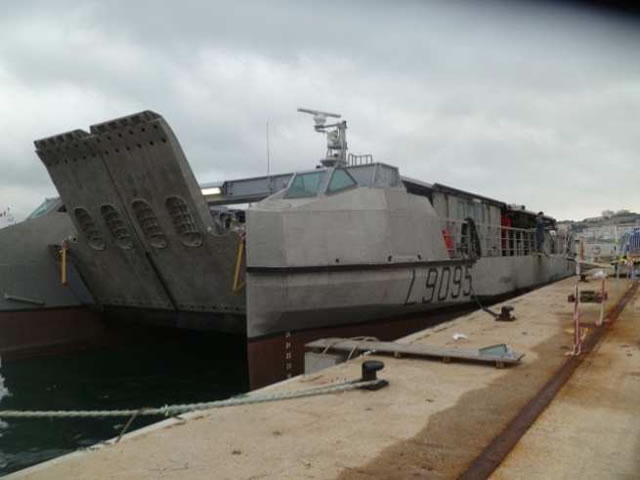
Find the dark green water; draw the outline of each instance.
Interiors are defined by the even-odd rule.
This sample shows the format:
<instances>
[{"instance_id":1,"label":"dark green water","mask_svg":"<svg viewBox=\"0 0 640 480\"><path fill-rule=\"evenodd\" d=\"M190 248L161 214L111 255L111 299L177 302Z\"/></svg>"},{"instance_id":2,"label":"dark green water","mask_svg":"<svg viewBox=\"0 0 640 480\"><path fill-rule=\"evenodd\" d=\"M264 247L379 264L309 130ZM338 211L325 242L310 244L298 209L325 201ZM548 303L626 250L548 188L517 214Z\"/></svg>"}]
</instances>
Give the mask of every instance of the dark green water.
<instances>
[{"instance_id":1,"label":"dark green water","mask_svg":"<svg viewBox=\"0 0 640 480\"><path fill-rule=\"evenodd\" d=\"M247 390L246 356L242 344L202 333L174 334L167 338L106 349L32 359L3 365L0 372L9 396L0 396L0 409L96 409L131 408L222 399ZM118 435L127 418L61 420L39 419L6 419L0 427L0 476ZM129 431L160 420L163 417L143 417L135 420Z\"/></svg>"}]
</instances>

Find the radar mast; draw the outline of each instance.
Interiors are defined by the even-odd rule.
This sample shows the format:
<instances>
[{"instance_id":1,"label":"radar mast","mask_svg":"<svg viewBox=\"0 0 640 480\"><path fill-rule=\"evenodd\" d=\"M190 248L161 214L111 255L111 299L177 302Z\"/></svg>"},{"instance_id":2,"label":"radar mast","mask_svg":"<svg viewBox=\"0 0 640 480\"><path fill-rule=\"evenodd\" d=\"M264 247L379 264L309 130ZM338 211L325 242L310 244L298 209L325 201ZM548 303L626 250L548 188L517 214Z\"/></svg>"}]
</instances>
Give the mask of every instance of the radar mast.
<instances>
[{"instance_id":1,"label":"radar mast","mask_svg":"<svg viewBox=\"0 0 640 480\"><path fill-rule=\"evenodd\" d=\"M312 115L315 123L314 129L317 132L326 134L327 140L327 150L325 158L320 160L321 164L326 167L340 166L344 168L347 164L347 149L346 134L347 122L343 120L332 124L326 124L327 118L333 118L340 119L342 115L310 109L299 108L297 112L307 113Z\"/></svg>"}]
</instances>

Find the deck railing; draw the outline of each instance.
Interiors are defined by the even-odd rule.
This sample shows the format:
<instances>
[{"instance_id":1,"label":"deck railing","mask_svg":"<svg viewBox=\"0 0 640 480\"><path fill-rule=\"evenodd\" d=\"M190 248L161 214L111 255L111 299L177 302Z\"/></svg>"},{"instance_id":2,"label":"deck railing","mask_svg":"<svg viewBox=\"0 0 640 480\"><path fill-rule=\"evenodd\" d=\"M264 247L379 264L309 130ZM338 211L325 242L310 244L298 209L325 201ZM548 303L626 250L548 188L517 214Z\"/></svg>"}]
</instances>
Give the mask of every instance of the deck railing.
<instances>
[{"instance_id":1,"label":"deck railing","mask_svg":"<svg viewBox=\"0 0 640 480\"><path fill-rule=\"evenodd\" d=\"M444 219L442 223L442 232L447 249L451 258L462 258L473 254L474 242L480 246L480 256L486 257L509 256L525 256L537 253L552 254L565 254L572 251L566 236L558 232L545 231L545 237L541 252L537 252L535 229L526 229L502 226L493 224L475 223L477 234L477 243L474 239L470 225L466 221L454 219Z\"/></svg>"},{"instance_id":2,"label":"deck railing","mask_svg":"<svg viewBox=\"0 0 640 480\"><path fill-rule=\"evenodd\" d=\"M347 159L347 166L355 166L371 164L373 163L373 154L359 154L359 155L349 153Z\"/></svg>"}]
</instances>

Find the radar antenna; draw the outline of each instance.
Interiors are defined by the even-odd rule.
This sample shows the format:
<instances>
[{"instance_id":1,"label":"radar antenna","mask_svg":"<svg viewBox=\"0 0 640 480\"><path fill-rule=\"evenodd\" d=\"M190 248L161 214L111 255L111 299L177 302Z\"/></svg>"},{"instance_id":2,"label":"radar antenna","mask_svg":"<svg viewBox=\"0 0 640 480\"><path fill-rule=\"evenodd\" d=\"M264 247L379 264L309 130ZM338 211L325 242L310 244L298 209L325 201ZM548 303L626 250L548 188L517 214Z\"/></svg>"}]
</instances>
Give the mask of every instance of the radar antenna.
<instances>
[{"instance_id":1,"label":"radar antenna","mask_svg":"<svg viewBox=\"0 0 640 480\"><path fill-rule=\"evenodd\" d=\"M327 140L327 148L326 157L321 160L321 164L326 167L339 166L346 166L347 162L347 151L346 132L347 124L345 120L331 124L326 124L327 118L333 118L340 119L342 115L310 109L299 108L297 112L307 113L312 115L315 123L314 129L317 132L326 134Z\"/></svg>"}]
</instances>

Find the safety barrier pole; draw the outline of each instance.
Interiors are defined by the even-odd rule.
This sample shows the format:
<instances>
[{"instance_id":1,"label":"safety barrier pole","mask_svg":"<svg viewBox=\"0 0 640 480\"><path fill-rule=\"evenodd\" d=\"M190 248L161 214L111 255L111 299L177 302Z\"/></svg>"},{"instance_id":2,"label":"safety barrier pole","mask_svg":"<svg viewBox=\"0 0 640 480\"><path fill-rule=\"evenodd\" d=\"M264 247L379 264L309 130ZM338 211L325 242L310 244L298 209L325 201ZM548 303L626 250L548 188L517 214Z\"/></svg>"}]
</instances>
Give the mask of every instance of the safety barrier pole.
<instances>
[{"instance_id":1,"label":"safety barrier pole","mask_svg":"<svg viewBox=\"0 0 640 480\"><path fill-rule=\"evenodd\" d=\"M605 304L606 300L605 285L606 276L603 276L601 280L600 299L600 313L598 321L596 323L597 326L601 326L603 324L604 318Z\"/></svg>"},{"instance_id":2,"label":"safety barrier pole","mask_svg":"<svg viewBox=\"0 0 640 480\"><path fill-rule=\"evenodd\" d=\"M618 260L616 266L616 296L619 296L620 292L620 276L621 258L622 257L618 256Z\"/></svg>"},{"instance_id":3,"label":"safety barrier pole","mask_svg":"<svg viewBox=\"0 0 640 480\"><path fill-rule=\"evenodd\" d=\"M578 260L576 263L576 275L579 277L581 274L581 265L584 261L585 257L584 256L584 245L582 240L580 238L579 243Z\"/></svg>"},{"instance_id":4,"label":"safety barrier pole","mask_svg":"<svg viewBox=\"0 0 640 480\"><path fill-rule=\"evenodd\" d=\"M581 354L582 342L581 327L580 329L579 314L580 292L578 283L576 283L574 293L575 298L574 303L574 311L573 315L574 325L574 341L573 350L566 355L573 356L578 356Z\"/></svg>"}]
</instances>

